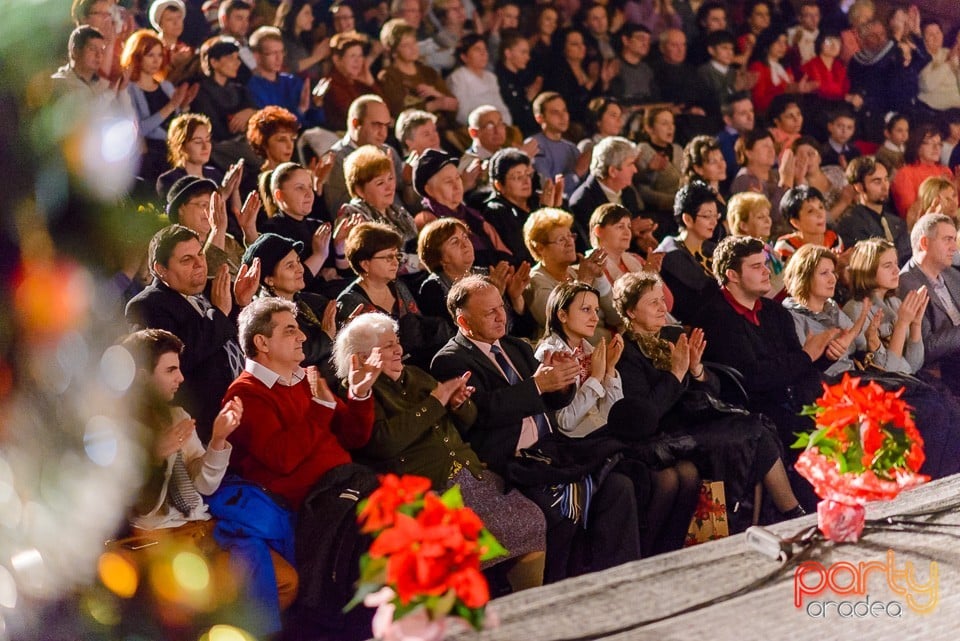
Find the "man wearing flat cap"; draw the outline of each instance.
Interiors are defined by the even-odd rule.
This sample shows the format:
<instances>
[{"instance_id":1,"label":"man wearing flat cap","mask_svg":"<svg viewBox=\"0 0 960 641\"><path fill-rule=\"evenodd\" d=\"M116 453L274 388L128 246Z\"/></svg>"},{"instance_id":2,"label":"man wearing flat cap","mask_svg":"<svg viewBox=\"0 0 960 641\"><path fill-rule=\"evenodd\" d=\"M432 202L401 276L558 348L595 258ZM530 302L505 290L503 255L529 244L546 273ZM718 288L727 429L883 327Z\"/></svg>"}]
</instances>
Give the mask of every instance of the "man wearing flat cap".
<instances>
[{"instance_id":1,"label":"man wearing flat cap","mask_svg":"<svg viewBox=\"0 0 960 641\"><path fill-rule=\"evenodd\" d=\"M502 240L494 227L482 217L480 213L463 203L464 189L462 179L458 170L458 159L442 150L428 148L415 162L413 168L413 185L418 195L422 197L421 204L428 220L450 217L460 220L469 227L471 240L474 248L476 266L493 266L503 260L515 265L519 262Z\"/></svg>"}]
</instances>

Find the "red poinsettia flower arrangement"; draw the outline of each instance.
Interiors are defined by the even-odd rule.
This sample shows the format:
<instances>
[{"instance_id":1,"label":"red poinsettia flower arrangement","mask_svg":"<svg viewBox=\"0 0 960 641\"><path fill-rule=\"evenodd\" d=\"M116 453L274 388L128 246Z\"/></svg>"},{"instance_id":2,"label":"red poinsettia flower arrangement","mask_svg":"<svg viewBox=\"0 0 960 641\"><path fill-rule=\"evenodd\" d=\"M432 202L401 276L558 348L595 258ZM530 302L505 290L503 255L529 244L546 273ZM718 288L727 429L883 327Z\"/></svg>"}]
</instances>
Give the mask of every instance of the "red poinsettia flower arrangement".
<instances>
[{"instance_id":1,"label":"red poinsettia flower arrangement","mask_svg":"<svg viewBox=\"0 0 960 641\"><path fill-rule=\"evenodd\" d=\"M455 486L440 495L430 492L431 480L419 476L389 474L381 477L381 486L357 506L361 532L373 534L375 538L367 553L361 557L360 587L348 608L366 599L368 604L388 606L395 621L421 608L432 622L450 616L462 618L479 631L483 626L486 604L489 600L488 584L480 569L481 562L507 554L505 550L472 510L464 506L459 487Z\"/></svg>"},{"instance_id":2,"label":"red poinsettia flower arrangement","mask_svg":"<svg viewBox=\"0 0 960 641\"><path fill-rule=\"evenodd\" d=\"M824 384L824 394L812 405L806 406L801 414L815 419L816 430L800 435L793 448L804 448L795 465L796 470L810 482L818 496L826 500L818 506L821 530L834 540L857 540L863 525L863 507L852 511L839 506L861 506L869 501L893 499L900 491L927 482L930 477L918 473L925 459L922 437L916 427L910 406L902 399L903 388L895 392L888 391L874 381L861 385L861 379L845 375L840 383L830 386ZM837 530L837 537L829 535L829 529Z\"/></svg>"}]
</instances>

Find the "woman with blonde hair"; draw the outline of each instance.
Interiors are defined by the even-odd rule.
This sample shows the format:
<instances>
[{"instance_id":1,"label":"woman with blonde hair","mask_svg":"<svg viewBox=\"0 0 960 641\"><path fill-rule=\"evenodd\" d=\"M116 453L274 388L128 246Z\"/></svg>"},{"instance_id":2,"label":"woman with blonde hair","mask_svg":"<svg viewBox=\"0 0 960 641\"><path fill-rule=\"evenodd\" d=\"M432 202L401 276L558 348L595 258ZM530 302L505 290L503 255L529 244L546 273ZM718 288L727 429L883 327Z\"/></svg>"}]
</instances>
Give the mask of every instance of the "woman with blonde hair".
<instances>
[{"instance_id":1,"label":"woman with blonde hair","mask_svg":"<svg viewBox=\"0 0 960 641\"><path fill-rule=\"evenodd\" d=\"M576 236L571 230L574 223L574 215L557 208L542 208L531 213L524 224L524 241L530 253L538 262L530 271L530 281L524 293L524 298L527 308L537 322L537 336L543 336L547 325L546 308L549 295L557 285L568 280L576 280L590 284L599 292L601 313L594 340L609 336L608 324L616 325L617 317L611 301L611 285L602 275L607 253L601 249L595 250L588 259L576 253Z\"/></svg>"},{"instance_id":2,"label":"woman with blonde hair","mask_svg":"<svg viewBox=\"0 0 960 641\"><path fill-rule=\"evenodd\" d=\"M754 192L742 192L732 196L727 206L727 219L728 233L733 236L751 236L764 242L764 252L767 267L770 271L771 290L764 297L781 301L785 295L784 284L784 263L770 242L770 236L772 229L771 204L764 195Z\"/></svg>"},{"instance_id":3,"label":"woman with blonde hair","mask_svg":"<svg viewBox=\"0 0 960 641\"><path fill-rule=\"evenodd\" d=\"M933 176L924 180L921 184L918 191L918 200L919 204L908 221L908 227L912 229L918 217L928 213L941 213L948 216L956 222L960 222L960 211L958 211L958 193L955 184L945 176Z\"/></svg>"}]
</instances>

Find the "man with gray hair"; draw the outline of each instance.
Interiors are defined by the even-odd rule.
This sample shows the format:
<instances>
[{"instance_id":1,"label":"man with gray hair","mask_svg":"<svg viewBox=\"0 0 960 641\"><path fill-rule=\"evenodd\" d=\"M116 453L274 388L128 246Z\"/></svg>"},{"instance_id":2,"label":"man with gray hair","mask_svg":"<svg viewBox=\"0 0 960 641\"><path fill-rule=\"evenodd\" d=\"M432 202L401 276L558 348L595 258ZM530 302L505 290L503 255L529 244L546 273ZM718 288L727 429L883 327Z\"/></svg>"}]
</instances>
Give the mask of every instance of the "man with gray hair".
<instances>
[{"instance_id":1,"label":"man with gray hair","mask_svg":"<svg viewBox=\"0 0 960 641\"><path fill-rule=\"evenodd\" d=\"M296 322L296 304L273 296L255 299L239 315L239 339L246 358L244 370L228 388L223 400L239 398L243 404L244 416L231 438L234 451L231 464L242 477L258 483L286 499L296 510L317 481L332 468L352 462L348 449L364 446L372 431L374 412L370 391L382 368L379 350L374 350L365 362L353 358L346 376L347 389L346 400L336 397L314 367L305 369L299 364L304 360L303 345L306 338Z\"/></svg>"},{"instance_id":2,"label":"man with gray hair","mask_svg":"<svg viewBox=\"0 0 960 641\"><path fill-rule=\"evenodd\" d=\"M637 172L636 162L638 154L638 150L635 144L626 138L618 136L609 136L598 142L592 151L589 174L585 181L577 187L570 199L570 209L575 216L578 236L586 241L589 237L589 221L595 209L601 205L609 203L622 205L630 211L634 219L634 235L643 228L652 231L653 224L651 220L643 214L644 205L638 192L633 186L633 178Z\"/></svg>"},{"instance_id":3,"label":"man with gray hair","mask_svg":"<svg viewBox=\"0 0 960 641\"><path fill-rule=\"evenodd\" d=\"M900 272L899 293L902 300L909 291L924 287L930 294L922 325L922 334L925 352L925 368L931 368L939 365L942 380L952 390L960 389L960 274L952 266L957 250L957 232L954 220L944 214L926 214L917 221L911 233L912 257Z\"/></svg>"}]
</instances>

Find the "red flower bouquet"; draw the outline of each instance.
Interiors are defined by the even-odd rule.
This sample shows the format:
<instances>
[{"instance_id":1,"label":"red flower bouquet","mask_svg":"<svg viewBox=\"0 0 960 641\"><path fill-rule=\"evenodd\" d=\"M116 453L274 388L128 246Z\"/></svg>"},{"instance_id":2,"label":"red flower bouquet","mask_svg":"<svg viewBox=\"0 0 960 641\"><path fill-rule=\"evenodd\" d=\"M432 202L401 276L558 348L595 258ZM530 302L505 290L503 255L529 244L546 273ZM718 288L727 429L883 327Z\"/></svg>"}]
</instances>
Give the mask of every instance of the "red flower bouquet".
<instances>
[{"instance_id":1,"label":"red flower bouquet","mask_svg":"<svg viewBox=\"0 0 960 641\"><path fill-rule=\"evenodd\" d=\"M810 482L818 496L824 499L818 506L819 529L830 539L838 542L857 541L864 525L864 504L869 501L893 499L903 490L926 482L930 477L917 473L924 462L923 440L915 425L910 406L902 400L903 388L895 392L887 391L874 381L860 386L861 379L845 375L841 382L832 386L824 385L824 393L813 405L804 407L802 415L811 416L817 425L813 432L800 435L793 448L805 448L795 466L796 470Z\"/></svg>"},{"instance_id":2,"label":"red flower bouquet","mask_svg":"<svg viewBox=\"0 0 960 641\"><path fill-rule=\"evenodd\" d=\"M431 483L426 477L387 475L381 478L381 486L357 506L361 531L376 536L369 550L360 560L361 572L359 590L348 608L362 601L379 610L374 618L374 633L377 639L399 639L414 633L420 638L441 637L447 616L461 618L478 630L482 629L489 595L487 582L480 570L480 563L507 553L472 510L464 506L458 485L450 489L441 496L429 491Z\"/></svg>"}]
</instances>

